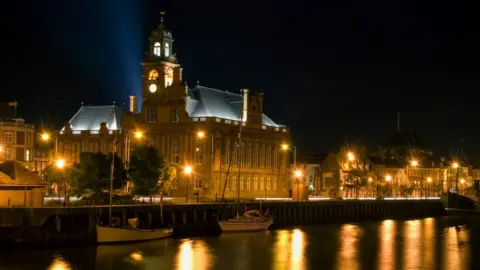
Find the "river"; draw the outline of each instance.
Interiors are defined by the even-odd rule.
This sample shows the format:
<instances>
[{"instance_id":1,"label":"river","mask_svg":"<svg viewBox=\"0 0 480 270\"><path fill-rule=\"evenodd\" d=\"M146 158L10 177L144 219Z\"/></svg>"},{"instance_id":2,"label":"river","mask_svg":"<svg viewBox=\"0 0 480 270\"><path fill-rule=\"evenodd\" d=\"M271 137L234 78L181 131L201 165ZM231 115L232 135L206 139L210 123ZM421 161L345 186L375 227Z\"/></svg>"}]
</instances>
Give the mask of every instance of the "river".
<instances>
[{"instance_id":1,"label":"river","mask_svg":"<svg viewBox=\"0 0 480 270\"><path fill-rule=\"evenodd\" d=\"M136 269L196 269L223 269L227 270L256 269L349 269L474 269L480 261L480 256L473 256L474 250L480 250L480 218L448 218L444 217L413 220L389 220L350 224L307 227L297 227L254 233L223 234L217 237L170 239L152 242L124 245L72 248L57 250L37 250L9 252L0 254L0 269L49 269L53 270L74 269L103 269L107 270Z\"/></svg>"}]
</instances>

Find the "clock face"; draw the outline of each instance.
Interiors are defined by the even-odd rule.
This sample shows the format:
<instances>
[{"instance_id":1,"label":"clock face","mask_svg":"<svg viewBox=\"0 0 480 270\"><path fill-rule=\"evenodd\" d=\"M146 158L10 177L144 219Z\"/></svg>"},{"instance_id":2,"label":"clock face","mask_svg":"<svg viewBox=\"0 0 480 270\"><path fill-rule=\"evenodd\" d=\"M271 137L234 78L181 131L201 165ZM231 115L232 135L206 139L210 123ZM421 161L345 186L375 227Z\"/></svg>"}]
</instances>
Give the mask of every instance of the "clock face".
<instances>
[{"instance_id":1,"label":"clock face","mask_svg":"<svg viewBox=\"0 0 480 270\"><path fill-rule=\"evenodd\" d=\"M173 81L173 69L167 67L165 70L165 85L166 87L171 85Z\"/></svg>"},{"instance_id":2,"label":"clock face","mask_svg":"<svg viewBox=\"0 0 480 270\"><path fill-rule=\"evenodd\" d=\"M155 93L157 89L157 85L155 84L150 84L149 86L149 90L151 93Z\"/></svg>"}]
</instances>

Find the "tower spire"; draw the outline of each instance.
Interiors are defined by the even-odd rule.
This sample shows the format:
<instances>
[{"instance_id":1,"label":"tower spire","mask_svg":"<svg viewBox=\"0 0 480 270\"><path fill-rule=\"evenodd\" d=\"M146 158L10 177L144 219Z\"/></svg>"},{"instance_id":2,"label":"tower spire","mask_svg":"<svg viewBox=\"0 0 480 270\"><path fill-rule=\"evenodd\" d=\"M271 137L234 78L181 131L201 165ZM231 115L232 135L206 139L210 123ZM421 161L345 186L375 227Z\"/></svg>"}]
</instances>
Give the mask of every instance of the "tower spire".
<instances>
[{"instance_id":1,"label":"tower spire","mask_svg":"<svg viewBox=\"0 0 480 270\"><path fill-rule=\"evenodd\" d=\"M397 112L397 131L400 131L400 112Z\"/></svg>"},{"instance_id":2,"label":"tower spire","mask_svg":"<svg viewBox=\"0 0 480 270\"><path fill-rule=\"evenodd\" d=\"M161 24L165 23L164 22L164 16L166 13L166 11L162 11L164 10L160 11L161 19Z\"/></svg>"}]
</instances>

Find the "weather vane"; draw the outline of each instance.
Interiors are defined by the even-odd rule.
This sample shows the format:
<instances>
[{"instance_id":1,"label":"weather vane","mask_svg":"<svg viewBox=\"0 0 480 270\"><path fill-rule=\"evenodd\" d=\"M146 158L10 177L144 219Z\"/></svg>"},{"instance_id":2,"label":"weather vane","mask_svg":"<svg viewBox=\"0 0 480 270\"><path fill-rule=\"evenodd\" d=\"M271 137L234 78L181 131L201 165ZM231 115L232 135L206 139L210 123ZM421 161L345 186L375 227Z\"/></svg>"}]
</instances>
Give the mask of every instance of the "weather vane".
<instances>
[{"instance_id":1,"label":"weather vane","mask_svg":"<svg viewBox=\"0 0 480 270\"><path fill-rule=\"evenodd\" d=\"M161 12L160 10L161 18L161 23L165 22L164 21L164 16L166 13L166 11L162 10Z\"/></svg>"}]
</instances>

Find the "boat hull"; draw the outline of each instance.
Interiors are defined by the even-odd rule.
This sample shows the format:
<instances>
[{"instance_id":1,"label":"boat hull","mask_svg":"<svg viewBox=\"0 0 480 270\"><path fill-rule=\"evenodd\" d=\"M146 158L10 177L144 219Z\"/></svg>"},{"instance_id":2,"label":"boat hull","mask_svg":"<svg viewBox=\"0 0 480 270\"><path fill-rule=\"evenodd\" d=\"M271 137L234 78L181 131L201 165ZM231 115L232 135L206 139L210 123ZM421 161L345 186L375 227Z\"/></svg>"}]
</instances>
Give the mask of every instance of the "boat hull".
<instances>
[{"instance_id":1,"label":"boat hull","mask_svg":"<svg viewBox=\"0 0 480 270\"><path fill-rule=\"evenodd\" d=\"M171 237L173 233L173 229L144 230L138 229L133 229L119 228L109 227L97 226L97 244L118 243L122 243L137 242L154 240L166 238Z\"/></svg>"},{"instance_id":2,"label":"boat hull","mask_svg":"<svg viewBox=\"0 0 480 270\"><path fill-rule=\"evenodd\" d=\"M239 232L256 231L260 231L267 230L273 223L273 219L268 220L260 222L253 222L231 221L219 221L218 223L223 233L224 232Z\"/></svg>"}]
</instances>

